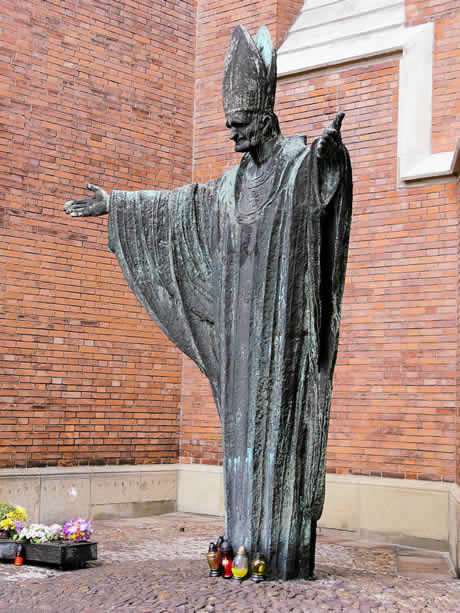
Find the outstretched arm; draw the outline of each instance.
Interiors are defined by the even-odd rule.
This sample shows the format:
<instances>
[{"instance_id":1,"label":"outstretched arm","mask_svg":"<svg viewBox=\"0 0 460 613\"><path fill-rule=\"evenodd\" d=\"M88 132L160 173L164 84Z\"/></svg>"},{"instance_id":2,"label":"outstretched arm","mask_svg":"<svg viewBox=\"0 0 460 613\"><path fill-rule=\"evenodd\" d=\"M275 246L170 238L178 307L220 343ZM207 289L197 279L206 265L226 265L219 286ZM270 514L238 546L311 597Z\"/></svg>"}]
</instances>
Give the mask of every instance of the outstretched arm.
<instances>
[{"instance_id":1,"label":"outstretched arm","mask_svg":"<svg viewBox=\"0 0 460 613\"><path fill-rule=\"evenodd\" d=\"M313 146L316 150L316 169L312 163L316 186L312 185L321 212L320 225L321 309L320 340L319 360L321 369L326 373L331 373L334 367L337 353L341 302L344 284L352 210L352 177L350 161L346 147L343 145L340 130L345 113L340 112Z\"/></svg>"},{"instance_id":2,"label":"outstretched arm","mask_svg":"<svg viewBox=\"0 0 460 613\"><path fill-rule=\"evenodd\" d=\"M338 149L342 146L341 129L342 122L345 115L345 112L339 112L334 119L329 127L325 128L323 133L318 142L317 155L318 159L335 159L338 153Z\"/></svg>"},{"instance_id":3,"label":"outstretched arm","mask_svg":"<svg viewBox=\"0 0 460 613\"><path fill-rule=\"evenodd\" d=\"M86 185L87 189L91 191L92 195L86 198L75 200L70 200L63 206L66 213L72 216L100 216L108 213L109 207L109 195L100 187L87 183Z\"/></svg>"},{"instance_id":4,"label":"outstretched arm","mask_svg":"<svg viewBox=\"0 0 460 613\"><path fill-rule=\"evenodd\" d=\"M345 113L339 112L329 126L324 131L321 137L316 140L313 146L317 160L317 183L322 209L326 208L336 192L343 177L344 164L347 156L346 150L343 144L340 130Z\"/></svg>"}]
</instances>

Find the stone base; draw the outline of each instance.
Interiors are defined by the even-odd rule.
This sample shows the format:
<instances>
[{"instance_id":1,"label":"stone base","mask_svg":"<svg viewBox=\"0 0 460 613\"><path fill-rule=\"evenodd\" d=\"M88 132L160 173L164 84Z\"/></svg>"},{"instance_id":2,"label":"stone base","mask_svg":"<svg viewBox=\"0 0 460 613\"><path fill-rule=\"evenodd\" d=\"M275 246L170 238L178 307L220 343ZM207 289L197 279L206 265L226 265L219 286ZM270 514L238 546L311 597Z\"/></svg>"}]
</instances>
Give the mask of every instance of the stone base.
<instances>
[{"instance_id":1,"label":"stone base","mask_svg":"<svg viewBox=\"0 0 460 613\"><path fill-rule=\"evenodd\" d=\"M377 534L385 541L411 546L447 551L449 534L448 517L449 499L453 485L447 483L371 477L361 477L349 475L327 475L326 498L323 514L319 526L357 532L361 538L373 537Z\"/></svg>"},{"instance_id":2,"label":"stone base","mask_svg":"<svg viewBox=\"0 0 460 613\"><path fill-rule=\"evenodd\" d=\"M181 464L177 466L178 470L177 507L177 511L223 516L225 515L224 491L223 471L221 466L217 466L201 465L193 464Z\"/></svg>"},{"instance_id":3,"label":"stone base","mask_svg":"<svg viewBox=\"0 0 460 613\"><path fill-rule=\"evenodd\" d=\"M80 516L101 519L148 516L176 511L224 516L224 490L222 468L217 466L176 464L169 465L114 466L29 469L0 469L0 500L26 506L30 522L61 523L72 517ZM449 552L453 564L460 577L460 487L450 483L353 476L327 475L325 508L318 527L355 532L359 537L391 543Z\"/></svg>"},{"instance_id":4,"label":"stone base","mask_svg":"<svg viewBox=\"0 0 460 613\"><path fill-rule=\"evenodd\" d=\"M449 552L453 565L458 577L460 578L460 487L457 485L452 487L451 494L449 498Z\"/></svg>"},{"instance_id":5,"label":"stone base","mask_svg":"<svg viewBox=\"0 0 460 613\"><path fill-rule=\"evenodd\" d=\"M145 517L165 514L174 512L176 509L176 500L166 500L165 501L131 502L93 505L91 509L91 515L92 519L109 519L126 518Z\"/></svg>"},{"instance_id":6,"label":"stone base","mask_svg":"<svg viewBox=\"0 0 460 613\"><path fill-rule=\"evenodd\" d=\"M62 467L19 469L0 469L0 501L10 502L24 506L27 510L30 522L38 522L48 524L55 522L62 523L73 517L112 518L145 516L170 512L176 510L177 465L129 465L131 466L73 467Z\"/></svg>"},{"instance_id":7,"label":"stone base","mask_svg":"<svg viewBox=\"0 0 460 613\"><path fill-rule=\"evenodd\" d=\"M341 530L356 534L358 538L433 550L449 552L453 566L460 577L460 487L449 483L329 474L327 478L325 507L318 526L322 528ZM178 465L178 488L177 511L224 515L224 493L222 471L219 467L199 465Z\"/></svg>"}]
</instances>

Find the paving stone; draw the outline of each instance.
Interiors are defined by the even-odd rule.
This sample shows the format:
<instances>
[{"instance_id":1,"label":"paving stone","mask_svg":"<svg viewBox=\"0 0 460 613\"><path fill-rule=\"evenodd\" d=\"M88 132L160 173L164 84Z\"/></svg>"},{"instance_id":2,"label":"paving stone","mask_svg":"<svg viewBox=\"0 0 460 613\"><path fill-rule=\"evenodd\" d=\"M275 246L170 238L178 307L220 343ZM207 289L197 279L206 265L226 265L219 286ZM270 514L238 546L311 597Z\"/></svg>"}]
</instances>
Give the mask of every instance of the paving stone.
<instances>
[{"instance_id":1,"label":"paving stone","mask_svg":"<svg viewBox=\"0 0 460 613\"><path fill-rule=\"evenodd\" d=\"M209 541L223 533L223 521L217 518L175 513L159 517L116 520L100 520L95 522L99 560L80 570L63 572L53 568L28 565L17 567L8 563L0 564L0 611L17 612L29 611L48 613L98 613L107 612L154 613L207 611L217 613L240 613L330 611L347 611L351 613L417 611L460 613L460 582L451 576L445 555L367 543L338 536L336 543L330 534L318 538L316 581L267 582L258 584L247 581L239 585L220 579L209 578L205 555Z\"/></svg>"}]
</instances>

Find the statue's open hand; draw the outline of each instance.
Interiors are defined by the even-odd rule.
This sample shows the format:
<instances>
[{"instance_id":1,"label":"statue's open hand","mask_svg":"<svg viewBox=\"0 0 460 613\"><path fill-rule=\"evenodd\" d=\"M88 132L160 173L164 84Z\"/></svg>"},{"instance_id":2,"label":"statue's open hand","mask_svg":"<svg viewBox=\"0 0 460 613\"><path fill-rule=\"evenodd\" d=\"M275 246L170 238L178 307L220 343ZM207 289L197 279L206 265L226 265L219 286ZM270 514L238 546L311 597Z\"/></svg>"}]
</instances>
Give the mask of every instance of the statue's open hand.
<instances>
[{"instance_id":1,"label":"statue's open hand","mask_svg":"<svg viewBox=\"0 0 460 613\"><path fill-rule=\"evenodd\" d=\"M341 134L341 126L345 113L339 112L334 119L329 127L325 128L323 133L318 142L317 151L317 158L324 159L335 158L339 147L342 143Z\"/></svg>"},{"instance_id":2,"label":"statue's open hand","mask_svg":"<svg viewBox=\"0 0 460 613\"><path fill-rule=\"evenodd\" d=\"M86 187L93 192L93 195L79 200L69 200L64 206L64 211L72 216L100 216L108 213L109 196L103 189L87 182Z\"/></svg>"}]
</instances>

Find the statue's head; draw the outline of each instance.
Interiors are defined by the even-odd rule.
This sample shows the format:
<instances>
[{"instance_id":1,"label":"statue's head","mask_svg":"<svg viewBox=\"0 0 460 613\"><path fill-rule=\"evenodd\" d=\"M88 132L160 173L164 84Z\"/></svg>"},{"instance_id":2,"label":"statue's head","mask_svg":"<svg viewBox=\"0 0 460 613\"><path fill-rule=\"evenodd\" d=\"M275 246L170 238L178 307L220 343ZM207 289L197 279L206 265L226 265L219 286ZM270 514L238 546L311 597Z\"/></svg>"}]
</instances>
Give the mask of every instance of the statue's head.
<instances>
[{"instance_id":1,"label":"statue's head","mask_svg":"<svg viewBox=\"0 0 460 613\"><path fill-rule=\"evenodd\" d=\"M223 84L223 101L227 127L231 130L231 137L235 142L235 150L241 152L249 151L279 133L279 126L277 118L273 111L276 87L276 53L268 29L264 26L260 28L254 40L244 27L240 25L235 29L225 58Z\"/></svg>"}]
</instances>

